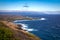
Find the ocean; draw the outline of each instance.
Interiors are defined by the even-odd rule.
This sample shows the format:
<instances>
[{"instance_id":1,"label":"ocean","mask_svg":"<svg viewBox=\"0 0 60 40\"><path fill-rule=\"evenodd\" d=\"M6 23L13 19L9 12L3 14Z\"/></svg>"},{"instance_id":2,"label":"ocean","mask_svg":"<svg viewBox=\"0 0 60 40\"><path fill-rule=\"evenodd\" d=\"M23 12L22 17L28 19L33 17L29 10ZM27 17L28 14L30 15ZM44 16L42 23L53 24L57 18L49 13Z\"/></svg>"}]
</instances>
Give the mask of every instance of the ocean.
<instances>
[{"instance_id":1,"label":"ocean","mask_svg":"<svg viewBox=\"0 0 60 40\"><path fill-rule=\"evenodd\" d=\"M48 17L45 16L45 17L43 17L43 18L46 18L44 20L16 20L13 22L17 24L20 24L23 26L22 29L26 29L28 32L32 33L42 39L42 40L60 40L60 15L52 15L52 16L48 16ZM41 16L40 18L42 18ZM38 16L39 17L39 16Z\"/></svg>"}]
</instances>

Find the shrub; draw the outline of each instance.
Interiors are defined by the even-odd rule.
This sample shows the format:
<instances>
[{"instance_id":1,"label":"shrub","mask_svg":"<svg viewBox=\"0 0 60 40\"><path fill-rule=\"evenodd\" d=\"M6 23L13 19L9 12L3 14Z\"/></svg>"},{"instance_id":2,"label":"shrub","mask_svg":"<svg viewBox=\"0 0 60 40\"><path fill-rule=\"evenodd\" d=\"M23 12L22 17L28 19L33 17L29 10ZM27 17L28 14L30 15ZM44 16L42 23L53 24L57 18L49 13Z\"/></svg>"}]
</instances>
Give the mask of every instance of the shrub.
<instances>
[{"instance_id":1,"label":"shrub","mask_svg":"<svg viewBox=\"0 0 60 40\"><path fill-rule=\"evenodd\" d=\"M9 28L1 27L0 28L0 40L13 40L13 33Z\"/></svg>"}]
</instances>

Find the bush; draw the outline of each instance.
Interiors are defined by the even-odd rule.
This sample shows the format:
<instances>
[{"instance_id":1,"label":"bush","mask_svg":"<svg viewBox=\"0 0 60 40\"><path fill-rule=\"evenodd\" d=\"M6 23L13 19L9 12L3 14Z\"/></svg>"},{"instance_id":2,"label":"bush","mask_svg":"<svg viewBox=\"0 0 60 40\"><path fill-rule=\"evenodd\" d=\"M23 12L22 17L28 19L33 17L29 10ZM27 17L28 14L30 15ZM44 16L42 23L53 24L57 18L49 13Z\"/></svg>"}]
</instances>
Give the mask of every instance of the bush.
<instances>
[{"instance_id":1,"label":"bush","mask_svg":"<svg viewBox=\"0 0 60 40\"><path fill-rule=\"evenodd\" d=\"M1 27L0 28L0 40L13 40L13 33L9 28Z\"/></svg>"},{"instance_id":2,"label":"bush","mask_svg":"<svg viewBox=\"0 0 60 40\"><path fill-rule=\"evenodd\" d=\"M14 36L15 33L9 28L1 22L0 23L0 40L19 40L19 38L15 38L15 34Z\"/></svg>"}]
</instances>

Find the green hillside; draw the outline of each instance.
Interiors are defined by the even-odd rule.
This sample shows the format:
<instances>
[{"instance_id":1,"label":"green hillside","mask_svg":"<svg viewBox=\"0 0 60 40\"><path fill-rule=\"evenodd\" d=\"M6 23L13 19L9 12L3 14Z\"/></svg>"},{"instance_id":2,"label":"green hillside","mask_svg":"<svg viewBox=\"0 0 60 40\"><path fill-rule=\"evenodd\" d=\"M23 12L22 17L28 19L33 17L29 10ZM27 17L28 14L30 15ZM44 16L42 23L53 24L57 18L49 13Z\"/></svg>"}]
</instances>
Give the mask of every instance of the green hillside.
<instances>
[{"instance_id":1,"label":"green hillside","mask_svg":"<svg viewBox=\"0 0 60 40\"><path fill-rule=\"evenodd\" d=\"M32 34L28 32L26 32L22 30L23 31L19 30L14 30L11 28L10 28L7 26L2 22L0 22L0 40L41 40L39 38ZM12 26L11 25L11 27L12 27Z\"/></svg>"}]
</instances>

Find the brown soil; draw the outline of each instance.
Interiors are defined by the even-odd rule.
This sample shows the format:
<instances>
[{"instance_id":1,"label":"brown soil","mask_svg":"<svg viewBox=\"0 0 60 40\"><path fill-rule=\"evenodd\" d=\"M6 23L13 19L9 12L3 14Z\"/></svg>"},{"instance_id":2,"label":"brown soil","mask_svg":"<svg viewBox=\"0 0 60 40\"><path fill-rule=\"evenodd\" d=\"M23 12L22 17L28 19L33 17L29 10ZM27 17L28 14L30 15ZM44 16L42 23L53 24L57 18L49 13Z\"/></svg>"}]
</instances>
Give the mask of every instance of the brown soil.
<instances>
[{"instance_id":1,"label":"brown soil","mask_svg":"<svg viewBox=\"0 0 60 40\"><path fill-rule=\"evenodd\" d=\"M23 30L20 28L15 24L11 22L5 21L1 21L1 22L13 31L15 39L16 38L18 38L18 40L41 40L39 38L32 34Z\"/></svg>"}]
</instances>

